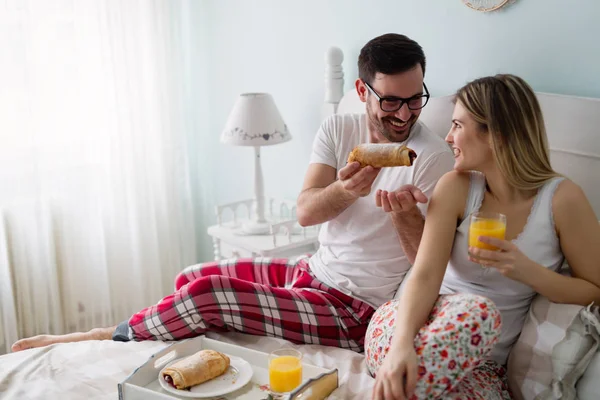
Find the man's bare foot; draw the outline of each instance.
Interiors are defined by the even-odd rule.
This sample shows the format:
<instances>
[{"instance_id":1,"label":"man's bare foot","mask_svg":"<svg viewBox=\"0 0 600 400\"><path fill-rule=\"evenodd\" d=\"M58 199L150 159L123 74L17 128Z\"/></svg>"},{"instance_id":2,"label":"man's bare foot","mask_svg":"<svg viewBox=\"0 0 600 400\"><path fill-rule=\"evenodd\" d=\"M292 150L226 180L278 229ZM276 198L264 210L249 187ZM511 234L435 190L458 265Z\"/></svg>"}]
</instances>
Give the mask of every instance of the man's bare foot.
<instances>
[{"instance_id":1,"label":"man's bare foot","mask_svg":"<svg viewBox=\"0 0 600 400\"><path fill-rule=\"evenodd\" d=\"M40 335L28 338L22 339L14 343L12 347L12 352L16 352L28 349L42 347L58 343L65 343L92 340L111 340L116 328L114 325L113 327L103 328L96 328L86 332L79 332L61 335Z\"/></svg>"}]
</instances>

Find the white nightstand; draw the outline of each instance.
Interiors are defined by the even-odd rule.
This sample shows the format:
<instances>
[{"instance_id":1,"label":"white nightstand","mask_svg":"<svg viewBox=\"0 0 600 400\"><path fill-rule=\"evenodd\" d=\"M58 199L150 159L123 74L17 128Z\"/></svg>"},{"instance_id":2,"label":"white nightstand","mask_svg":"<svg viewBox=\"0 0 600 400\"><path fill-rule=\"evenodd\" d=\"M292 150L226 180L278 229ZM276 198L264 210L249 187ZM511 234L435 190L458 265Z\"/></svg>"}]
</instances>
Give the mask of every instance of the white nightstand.
<instances>
[{"instance_id":1,"label":"white nightstand","mask_svg":"<svg viewBox=\"0 0 600 400\"><path fill-rule=\"evenodd\" d=\"M212 237L214 252L214 257L217 261L222 259L242 257L279 257L286 258L308 254L313 254L318 248L317 229L311 228L307 229L306 234L293 234L289 240L287 234L281 233L273 235L248 235L241 233L241 228L225 224L223 226L215 225L208 228L208 234Z\"/></svg>"},{"instance_id":2,"label":"white nightstand","mask_svg":"<svg viewBox=\"0 0 600 400\"><path fill-rule=\"evenodd\" d=\"M247 200L216 206L218 224L209 227L207 231L213 240L214 256L215 260L242 257L277 257L288 258L305 254L313 254L319 247L318 238L319 226L301 228L295 220L295 203L290 201L269 199L269 211L268 215L271 222L271 234L261 235L245 234L242 228L244 221L237 218L238 208L247 209L247 214L251 212L253 201ZM233 221L222 222L222 215L228 213L233 216Z\"/></svg>"}]
</instances>

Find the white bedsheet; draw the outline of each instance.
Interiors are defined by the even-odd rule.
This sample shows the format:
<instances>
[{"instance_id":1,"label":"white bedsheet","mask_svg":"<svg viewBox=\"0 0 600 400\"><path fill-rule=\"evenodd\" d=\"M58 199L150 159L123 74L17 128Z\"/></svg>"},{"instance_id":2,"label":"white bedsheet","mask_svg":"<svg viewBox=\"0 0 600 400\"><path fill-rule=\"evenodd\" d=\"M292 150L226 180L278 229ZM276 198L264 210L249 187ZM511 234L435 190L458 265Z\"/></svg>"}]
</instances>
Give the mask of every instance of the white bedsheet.
<instances>
[{"instance_id":1,"label":"white bedsheet","mask_svg":"<svg viewBox=\"0 0 600 400\"><path fill-rule=\"evenodd\" d=\"M137 367L143 363L154 353L165 347L169 343L159 342L137 342L90 341L75 343L54 345L39 349L33 349L0 357L0 399L117 399L117 384L126 378ZM339 368L340 386L329 399L368 399L374 381L367 372L363 355L352 351L330 347L311 345L295 346L301 349L307 362L326 368ZM228 334L209 333L208 337L262 351L269 352L289 343L285 340L232 333Z\"/></svg>"}]
</instances>

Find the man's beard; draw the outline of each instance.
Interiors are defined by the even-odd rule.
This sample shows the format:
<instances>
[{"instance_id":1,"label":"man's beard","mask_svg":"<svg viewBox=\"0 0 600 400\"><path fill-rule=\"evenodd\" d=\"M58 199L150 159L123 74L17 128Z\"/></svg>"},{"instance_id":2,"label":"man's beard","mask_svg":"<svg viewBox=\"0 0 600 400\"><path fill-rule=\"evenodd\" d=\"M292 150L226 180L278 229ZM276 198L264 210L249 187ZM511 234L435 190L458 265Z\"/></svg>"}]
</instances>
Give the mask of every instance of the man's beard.
<instances>
[{"instance_id":1,"label":"man's beard","mask_svg":"<svg viewBox=\"0 0 600 400\"><path fill-rule=\"evenodd\" d=\"M366 109L367 116L372 128L374 129L390 142L403 142L408 139L411 130L417 118L412 114L407 123L405 130L401 132L397 132L387 125L387 121L395 121L400 122L402 121L394 117L387 117L380 119L372 112L370 107L368 105Z\"/></svg>"}]
</instances>

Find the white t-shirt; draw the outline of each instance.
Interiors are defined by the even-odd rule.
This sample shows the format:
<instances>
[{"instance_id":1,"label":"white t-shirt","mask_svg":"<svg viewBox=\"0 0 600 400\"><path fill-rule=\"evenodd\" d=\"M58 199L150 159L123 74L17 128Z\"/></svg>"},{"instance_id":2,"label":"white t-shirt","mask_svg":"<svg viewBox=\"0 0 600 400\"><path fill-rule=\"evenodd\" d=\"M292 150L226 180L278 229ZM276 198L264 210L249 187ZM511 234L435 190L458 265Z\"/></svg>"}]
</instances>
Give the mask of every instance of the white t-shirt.
<instances>
[{"instance_id":1,"label":"white t-shirt","mask_svg":"<svg viewBox=\"0 0 600 400\"><path fill-rule=\"evenodd\" d=\"M452 152L444 140L434 134L419 120L413 127L409 137L404 143L418 154L412 167L383 168L374 182L370 195L360 198L335 218L323 224L319 234L320 249L310 258L309 264L316 277L324 283L369 304L375 308L391 299L411 266L401 246L398 235L389 215L376 205L375 196L377 189L394 191L406 184L414 184L430 199L434 187L441 176L453 168L454 160ZM349 153L358 144L370 142L365 114L336 114L324 121L315 138L310 162L329 165L338 171L346 165ZM421 204L420 209L425 216L427 204Z\"/></svg>"}]
</instances>

